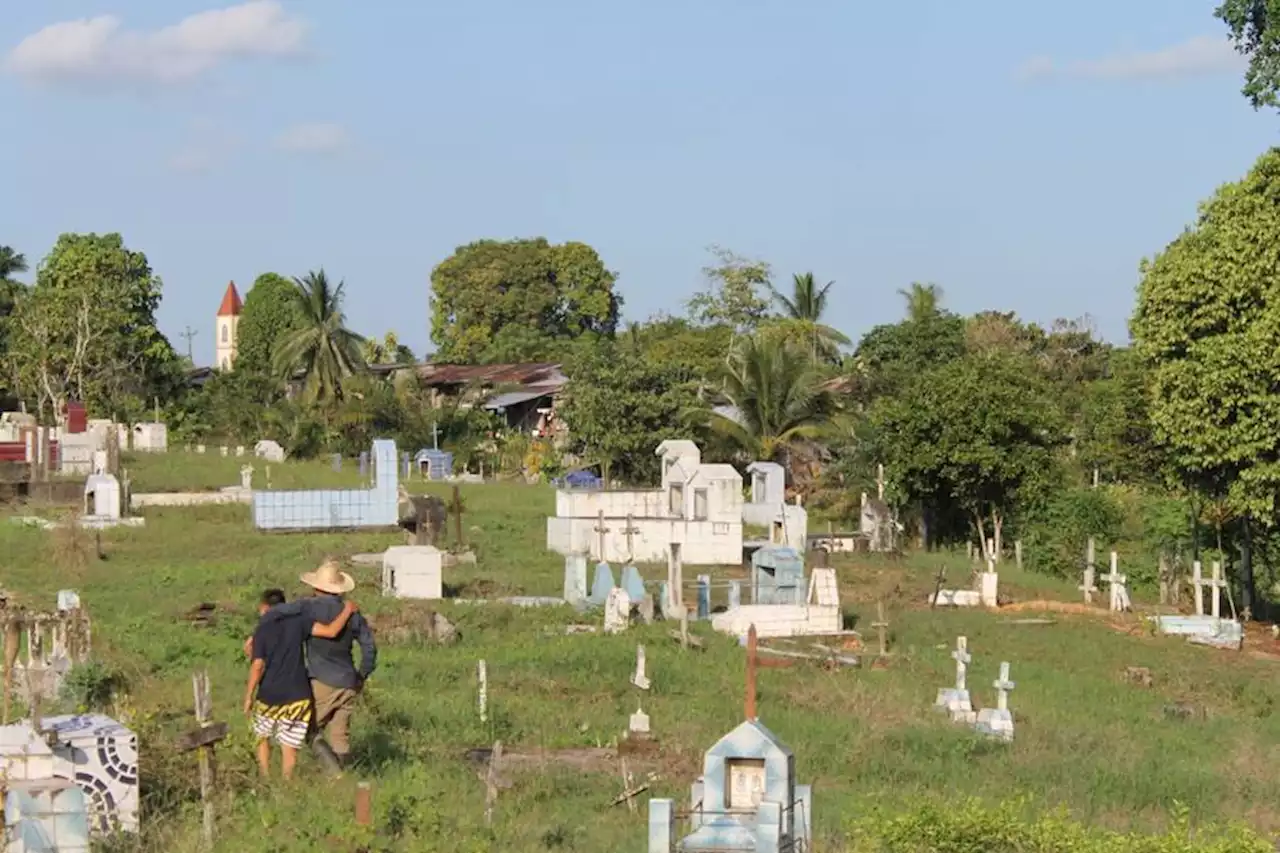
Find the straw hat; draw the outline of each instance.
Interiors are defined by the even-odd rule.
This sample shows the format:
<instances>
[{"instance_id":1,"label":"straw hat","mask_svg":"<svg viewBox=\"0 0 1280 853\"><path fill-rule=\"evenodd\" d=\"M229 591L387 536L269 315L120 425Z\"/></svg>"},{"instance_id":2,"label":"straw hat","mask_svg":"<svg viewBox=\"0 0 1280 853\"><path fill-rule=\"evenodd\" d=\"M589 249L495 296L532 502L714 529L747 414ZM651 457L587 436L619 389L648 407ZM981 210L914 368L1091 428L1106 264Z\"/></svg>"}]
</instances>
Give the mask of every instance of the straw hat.
<instances>
[{"instance_id":1,"label":"straw hat","mask_svg":"<svg viewBox=\"0 0 1280 853\"><path fill-rule=\"evenodd\" d=\"M339 570L339 565L337 561L332 559L327 559L315 570L301 575L300 580L308 586L322 592L338 595L350 592L356 585L354 579L348 574Z\"/></svg>"}]
</instances>

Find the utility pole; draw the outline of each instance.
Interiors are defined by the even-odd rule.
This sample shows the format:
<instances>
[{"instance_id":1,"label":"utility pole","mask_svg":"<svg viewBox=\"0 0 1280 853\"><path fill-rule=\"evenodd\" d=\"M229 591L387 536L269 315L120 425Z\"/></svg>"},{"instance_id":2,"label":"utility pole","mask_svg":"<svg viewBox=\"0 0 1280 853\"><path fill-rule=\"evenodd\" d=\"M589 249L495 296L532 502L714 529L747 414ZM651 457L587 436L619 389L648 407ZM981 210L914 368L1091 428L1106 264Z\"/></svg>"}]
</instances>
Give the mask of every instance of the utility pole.
<instances>
[{"instance_id":1,"label":"utility pole","mask_svg":"<svg viewBox=\"0 0 1280 853\"><path fill-rule=\"evenodd\" d=\"M186 326L184 331L180 336L186 339L188 346L188 357L194 367L194 362L192 342L193 338L198 334L198 330L193 330L190 326Z\"/></svg>"}]
</instances>

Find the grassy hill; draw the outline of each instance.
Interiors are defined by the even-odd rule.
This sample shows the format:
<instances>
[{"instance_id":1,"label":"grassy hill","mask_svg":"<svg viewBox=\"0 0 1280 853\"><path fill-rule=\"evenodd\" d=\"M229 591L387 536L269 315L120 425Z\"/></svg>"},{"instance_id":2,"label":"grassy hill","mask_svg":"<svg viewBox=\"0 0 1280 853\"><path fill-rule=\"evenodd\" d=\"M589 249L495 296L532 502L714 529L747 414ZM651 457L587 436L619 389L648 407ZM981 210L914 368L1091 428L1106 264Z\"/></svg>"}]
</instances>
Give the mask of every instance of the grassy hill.
<instances>
[{"instance_id":1,"label":"grassy hill","mask_svg":"<svg viewBox=\"0 0 1280 853\"><path fill-rule=\"evenodd\" d=\"M93 617L97 666L76 681L84 688L119 680L121 697L108 710L127 720L141 735L146 850L184 851L198 848L199 810L194 756L174 755L166 744L191 724L191 672L207 668L213 681L216 718L232 722L233 737L219 748L219 850L300 851L331 843L342 849L439 851L646 850L645 801L649 795L673 796L684 806L704 750L742 719L744 656L736 641L694 623L706 650L686 651L670 639L666 623L617 635L565 634L565 625L600 620L565 608L523 610L494 604L435 603L462 631L459 643L444 648L413 636L428 607L379 598L377 569L351 568L360 583L355 596L381 636L380 665L354 723L359 772L336 782L325 781L307 757L293 786L262 786L254 777L248 724L239 711L247 665L239 647L252 628L256 598L267 585L300 592L297 576L327 555L377 551L403 540L394 534L266 535L253 530L247 506L147 511L145 528L103 533L105 561L85 552L86 539L0 523L4 587L27 607L50 608L58 588L77 588ZM886 669L828 670L816 664L760 671L760 718L794 750L799 781L813 783L816 850L837 851L868 843L855 832L863 819L977 799L989 805L1018 799L1017 813L1034 816L1061 806L1090 828L1163 832L1183 817L1195 824L1242 821L1265 833L1280 828L1280 810L1269 784L1280 753L1278 664L1257 653L1225 653L1149 635L1136 617L1050 615L1053 624L1026 624L1029 615L931 611L923 603L942 557L836 561L847 618L866 625L882 599L891 623L892 662ZM446 570L446 585L462 597L560 594L563 562L544 548L545 520L555 504L549 488L506 484L463 487L467 533L478 564ZM637 643L646 643L652 690L641 699L663 749L656 761L634 761L636 775L655 774L636 814L612 803L622 787L617 764L562 765L552 761L506 772L514 784L498 797L491 830L484 823L485 788L464 753L500 739L508 749L599 747L618 739L641 698L629 682ZM970 687L977 703L993 706L999 661L1011 662L1018 738L1011 746L986 741L934 714L933 695L955 677L950 651L960 633L970 638ZM242 460L173 455L129 461L135 491L236 484ZM1004 568L1000 591L1016 599L1077 599L1072 586ZM273 486L355 483L354 471L335 476L326 463L273 465ZM350 816L356 777L374 782L377 838L362 839ZM475 669L479 658L488 663L490 719L482 725L476 711ZM212 627L192 627L185 614L204 601L220 606ZM1125 667L1150 667L1152 687L1129 684ZM965 562L950 557L953 577L968 577ZM641 566L647 579L658 579L664 569ZM1150 591L1135 590L1135 604L1153 600Z\"/></svg>"}]
</instances>

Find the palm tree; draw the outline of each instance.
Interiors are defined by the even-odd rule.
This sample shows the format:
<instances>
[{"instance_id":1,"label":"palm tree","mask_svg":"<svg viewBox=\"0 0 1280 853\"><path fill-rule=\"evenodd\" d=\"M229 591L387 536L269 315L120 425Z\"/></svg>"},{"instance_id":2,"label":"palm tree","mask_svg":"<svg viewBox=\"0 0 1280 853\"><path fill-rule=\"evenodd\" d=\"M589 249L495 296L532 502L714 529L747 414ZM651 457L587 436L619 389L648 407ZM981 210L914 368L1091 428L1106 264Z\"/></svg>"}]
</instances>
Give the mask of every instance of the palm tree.
<instances>
[{"instance_id":1,"label":"palm tree","mask_svg":"<svg viewBox=\"0 0 1280 853\"><path fill-rule=\"evenodd\" d=\"M771 287L773 297L789 320L802 327L806 338L810 342L811 360L816 363L820 355L830 361L838 357L838 348L852 343L849 338L837 330L820 322L827 307L828 294L835 282L831 281L819 288L812 272L793 275L792 294L790 298Z\"/></svg>"},{"instance_id":2,"label":"palm tree","mask_svg":"<svg viewBox=\"0 0 1280 853\"><path fill-rule=\"evenodd\" d=\"M24 255L7 246L0 246L0 316L6 316L11 313L18 294L23 287L22 283L14 279L14 275L28 271L28 265Z\"/></svg>"},{"instance_id":3,"label":"palm tree","mask_svg":"<svg viewBox=\"0 0 1280 853\"><path fill-rule=\"evenodd\" d=\"M899 289L898 294L902 296L906 302L908 320L914 322L923 322L935 317L940 313L943 294L942 288L935 284L923 284L914 281L908 289Z\"/></svg>"},{"instance_id":4,"label":"palm tree","mask_svg":"<svg viewBox=\"0 0 1280 853\"><path fill-rule=\"evenodd\" d=\"M833 410L832 400L807 354L777 338L758 334L738 338L728 357L722 379L721 395L728 401L729 411L710 412L709 427L732 440L751 458L757 460L774 460L785 457L795 443L816 438L829 427Z\"/></svg>"},{"instance_id":5,"label":"palm tree","mask_svg":"<svg viewBox=\"0 0 1280 853\"><path fill-rule=\"evenodd\" d=\"M342 381L363 367L361 347L364 338L344 327L345 317L341 309L344 281L331 286L323 269L295 280L294 302L301 324L280 343L273 357L273 365L278 375L289 381L300 372L305 376L304 397L311 401L340 399L342 395Z\"/></svg>"}]
</instances>

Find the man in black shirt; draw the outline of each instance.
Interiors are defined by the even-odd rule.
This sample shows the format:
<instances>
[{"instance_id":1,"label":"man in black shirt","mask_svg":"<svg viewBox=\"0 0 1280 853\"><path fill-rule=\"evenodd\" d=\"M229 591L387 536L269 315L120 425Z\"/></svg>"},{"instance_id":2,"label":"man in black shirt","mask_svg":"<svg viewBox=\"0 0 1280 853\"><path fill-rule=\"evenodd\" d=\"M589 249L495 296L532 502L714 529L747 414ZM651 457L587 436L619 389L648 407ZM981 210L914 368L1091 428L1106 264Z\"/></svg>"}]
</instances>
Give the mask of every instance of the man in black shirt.
<instances>
[{"instance_id":1,"label":"man in black shirt","mask_svg":"<svg viewBox=\"0 0 1280 853\"><path fill-rule=\"evenodd\" d=\"M351 761L349 733L351 716L365 682L375 669L377 651L372 629L360 613L351 616L348 628L333 639L314 631L306 645L308 668L314 700L313 750L321 761L338 772ZM300 579L314 591L312 595L273 608L266 618L286 619L299 617L316 622L332 619L343 610L343 595L354 588L355 580L340 568L336 560L328 559L314 571L303 574ZM358 670L353 661L353 645L360 646L360 665Z\"/></svg>"},{"instance_id":2,"label":"man in black shirt","mask_svg":"<svg viewBox=\"0 0 1280 853\"><path fill-rule=\"evenodd\" d=\"M283 777L291 779L298 749L305 744L312 717L312 692L302 651L304 640L310 636L334 637L338 635L355 609L354 603L348 601L336 619L325 625L301 615L286 619L269 619L265 616L271 608L284 603L284 593L276 588L264 593L259 605L260 621L251 641L251 664L244 704L245 714L252 714L254 731L258 739L257 754L260 772L264 777L269 776L270 742L273 737L281 747Z\"/></svg>"}]
</instances>

